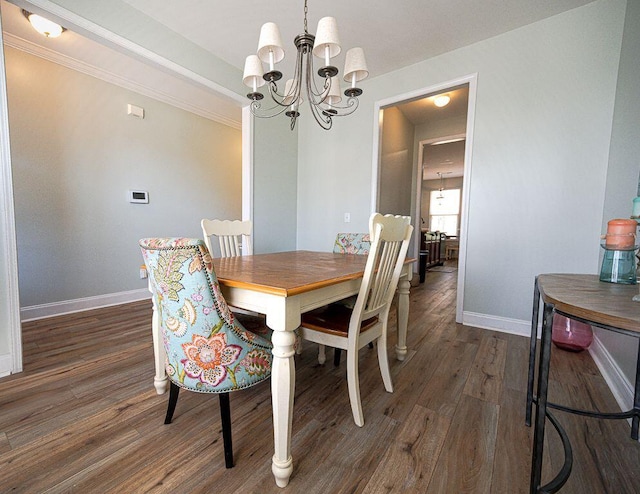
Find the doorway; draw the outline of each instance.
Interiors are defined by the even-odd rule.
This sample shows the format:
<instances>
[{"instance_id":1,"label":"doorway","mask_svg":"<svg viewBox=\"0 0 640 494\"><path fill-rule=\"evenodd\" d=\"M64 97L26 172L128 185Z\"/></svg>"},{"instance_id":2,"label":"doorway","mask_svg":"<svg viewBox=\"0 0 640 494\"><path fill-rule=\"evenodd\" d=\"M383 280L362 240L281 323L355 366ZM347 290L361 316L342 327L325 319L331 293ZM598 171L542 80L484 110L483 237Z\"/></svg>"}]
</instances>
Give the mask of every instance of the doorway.
<instances>
[{"instance_id":1,"label":"doorway","mask_svg":"<svg viewBox=\"0 0 640 494\"><path fill-rule=\"evenodd\" d=\"M376 102L374 114L378 131L374 137L373 169L374 185L372 210L388 213L410 215L416 232L408 255L418 260L423 229L429 230L430 217L429 208L424 207L427 198L423 197L424 184L432 187L431 174L453 175L455 168L460 176L456 178L460 186L459 209L456 220L458 272L457 276L456 321L462 323L463 309L467 226L471 165L471 157L476 87L476 74ZM456 165L451 157L451 163L437 161L442 153L434 151L438 147L438 151L453 149L456 142L462 142L462 160ZM434 106L435 96L448 95L449 103L439 108ZM444 179L438 176L437 189L443 188ZM451 111L436 112L450 105ZM446 244L443 244L443 258L446 251ZM390 145L390 138L395 144Z\"/></svg>"}]
</instances>

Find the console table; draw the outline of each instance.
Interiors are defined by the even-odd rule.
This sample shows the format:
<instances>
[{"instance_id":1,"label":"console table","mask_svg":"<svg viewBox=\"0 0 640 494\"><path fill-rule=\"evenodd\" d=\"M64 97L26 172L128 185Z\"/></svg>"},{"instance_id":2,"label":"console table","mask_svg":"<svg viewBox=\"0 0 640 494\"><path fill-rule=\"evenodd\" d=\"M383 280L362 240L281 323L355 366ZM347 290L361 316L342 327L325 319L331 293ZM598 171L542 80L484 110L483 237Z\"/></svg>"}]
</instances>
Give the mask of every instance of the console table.
<instances>
[{"instance_id":1,"label":"console table","mask_svg":"<svg viewBox=\"0 0 640 494\"><path fill-rule=\"evenodd\" d=\"M555 493L564 485L570 475L573 461L571 445L568 436L549 409L555 409L584 416L607 419L632 419L631 437L637 441L640 418L640 357L637 362L633 409L626 412L607 413L574 409L547 401L553 318L555 313L607 330L629 335L640 340L640 302L632 302L632 297L638 293L638 286L600 282L598 275L566 274L542 274L537 277L534 286L533 313L531 330L526 413L526 425L531 426L532 405L536 404L530 487L530 493ZM565 459L563 466L555 478L541 487L541 476L545 426L547 417L562 439ZM543 315L540 352L537 374L538 382L535 397L533 391L534 386L538 319L541 298L543 303Z\"/></svg>"}]
</instances>

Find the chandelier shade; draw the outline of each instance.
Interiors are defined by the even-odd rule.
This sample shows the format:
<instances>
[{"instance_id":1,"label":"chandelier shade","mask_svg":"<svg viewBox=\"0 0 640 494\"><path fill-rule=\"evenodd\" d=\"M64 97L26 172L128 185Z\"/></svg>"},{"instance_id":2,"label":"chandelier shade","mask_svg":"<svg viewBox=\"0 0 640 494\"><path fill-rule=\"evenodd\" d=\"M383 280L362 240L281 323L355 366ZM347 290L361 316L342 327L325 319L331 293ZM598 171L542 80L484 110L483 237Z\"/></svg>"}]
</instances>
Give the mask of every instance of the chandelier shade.
<instances>
[{"instance_id":1,"label":"chandelier shade","mask_svg":"<svg viewBox=\"0 0 640 494\"><path fill-rule=\"evenodd\" d=\"M263 25L261 29L257 54L260 61L270 64L270 70L273 70L274 64L283 60L285 55L283 44L278 26L272 22L268 22Z\"/></svg>"},{"instance_id":2,"label":"chandelier shade","mask_svg":"<svg viewBox=\"0 0 640 494\"><path fill-rule=\"evenodd\" d=\"M341 50L336 21L334 17L325 17L320 19L316 32L313 53L316 57L324 58L325 62L325 66L329 66L329 60L339 54Z\"/></svg>"},{"instance_id":3,"label":"chandelier shade","mask_svg":"<svg viewBox=\"0 0 640 494\"><path fill-rule=\"evenodd\" d=\"M257 54L248 56L245 61L243 83L253 90L247 96L251 101L251 111L256 117L267 118L274 117L283 113L291 119L292 131L300 114L300 106L306 100L311 113L318 124L325 130L331 129L333 117L351 115L358 107L358 97L363 93L355 84L369 76L363 49L359 47L347 50L343 78L351 85L342 93L347 99L343 102L338 75L339 69L330 61L342 52L336 19L332 17L324 17L320 19L315 35L309 33L307 27L307 1L305 0L304 15L304 32L295 37L294 42L297 52L293 77L287 80L282 90L279 82L283 75L275 66L286 57L278 25L272 22L265 23L261 28L258 45ZM266 96L257 90L266 84L273 107L262 108L262 99ZM314 71L314 56L320 60L320 67ZM267 67L267 72L263 70L263 62Z\"/></svg>"}]
</instances>

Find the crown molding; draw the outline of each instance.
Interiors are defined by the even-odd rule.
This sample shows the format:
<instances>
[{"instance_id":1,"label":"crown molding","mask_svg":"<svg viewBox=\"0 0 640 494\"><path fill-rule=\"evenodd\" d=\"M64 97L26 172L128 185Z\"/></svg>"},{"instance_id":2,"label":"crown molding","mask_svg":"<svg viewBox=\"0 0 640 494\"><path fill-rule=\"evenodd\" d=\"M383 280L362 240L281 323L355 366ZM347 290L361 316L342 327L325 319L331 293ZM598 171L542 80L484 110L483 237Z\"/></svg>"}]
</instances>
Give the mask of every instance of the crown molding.
<instances>
[{"instance_id":1,"label":"crown molding","mask_svg":"<svg viewBox=\"0 0 640 494\"><path fill-rule=\"evenodd\" d=\"M231 119L208 108L195 105L171 94L139 83L133 80L107 70L103 69L52 50L4 31L3 36L5 45L90 76L162 102L236 129L241 129L241 122Z\"/></svg>"}]
</instances>

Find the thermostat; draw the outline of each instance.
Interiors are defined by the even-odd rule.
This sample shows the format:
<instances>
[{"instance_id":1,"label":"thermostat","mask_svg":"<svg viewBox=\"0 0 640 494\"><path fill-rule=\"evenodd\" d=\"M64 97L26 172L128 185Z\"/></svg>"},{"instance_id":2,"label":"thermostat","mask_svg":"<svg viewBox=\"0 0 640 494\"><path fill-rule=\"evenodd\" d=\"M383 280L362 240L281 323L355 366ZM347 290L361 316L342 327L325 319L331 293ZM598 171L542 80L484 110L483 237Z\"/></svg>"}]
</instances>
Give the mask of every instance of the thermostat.
<instances>
[{"instance_id":1,"label":"thermostat","mask_svg":"<svg viewBox=\"0 0 640 494\"><path fill-rule=\"evenodd\" d=\"M132 203L142 203L146 204L149 203L148 191L134 190L129 190L129 202Z\"/></svg>"}]
</instances>

